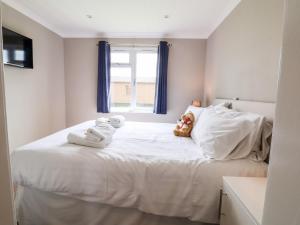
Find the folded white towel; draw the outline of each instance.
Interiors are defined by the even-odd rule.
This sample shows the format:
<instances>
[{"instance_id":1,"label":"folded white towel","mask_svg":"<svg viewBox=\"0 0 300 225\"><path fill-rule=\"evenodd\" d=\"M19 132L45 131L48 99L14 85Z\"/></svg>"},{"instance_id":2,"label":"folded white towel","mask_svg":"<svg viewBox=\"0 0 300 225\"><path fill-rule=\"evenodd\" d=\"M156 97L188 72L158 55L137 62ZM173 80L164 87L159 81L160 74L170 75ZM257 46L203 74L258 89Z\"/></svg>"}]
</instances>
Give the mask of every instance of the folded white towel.
<instances>
[{"instance_id":1,"label":"folded white towel","mask_svg":"<svg viewBox=\"0 0 300 225\"><path fill-rule=\"evenodd\" d=\"M112 122L117 123L121 123L125 122L125 117L121 115L114 115L116 116L112 116L108 119Z\"/></svg>"},{"instance_id":2,"label":"folded white towel","mask_svg":"<svg viewBox=\"0 0 300 225\"><path fill-rule=\"evenodd\" d=\"M85 132L70 132L67 137L68 143L74 144L91 147L98 148L103 148L108 144L110 143L111 139L104 139L100 141L92 141L92 140L87 138L87 136L83 133Z\"/></svg>"},{"instance_id":3,"label":"folded white towel","mask_svg":"<svg viewBox=\"0 0 300 225\"><path fill-rule=\"evenodd\" d=\"M99 142L103 140L104 138L97 136L91 133L86 132L85 135L86 135L86 139L94 142Z\"/></svg>"},{"instance_id":4,"label":"folded white towel","mask_svg":"<svg viewBox=\"0 0 300 225\"><path fill-rule=\"evenodd\" d=\"M108 119L107 118L106 122L104 122L100 119L102 118L100 118L95 121L96 127L96 128L100 128L104 130L110 130L115 131L115 130L110 123Z\"/></svg>"},{"instance_id":5,"label":"folded white towel","mask_svg":"<svg viewBox=\"0 0 300 225\"><path fill-rule=\"evenodd\" d=\"M117 116L112 116L109 118L105 118L103 117L96 119L96 126L103 126L110 125L115 128L119 128L123 126L125 122L125 117L121 115L115 115Z\"/></svg>"},{"instance_id":6,"label":"folded white towel","mask_svg":"<svg viewBox=\"0 0 300 225\"><path fill-rule=\"evenodd\" d=\"M109 118L109 122L113 127L118 128L123 126L125 122L125 117L121 115L114 115L116 116L112 116Z\"/></svg>"},{"instance_id":7,"label":"folded white towel","mask_svg":"<svg viewBox=\"0 0 300 225\"><path fill-rule=\"evenodd\" d=\"M101 123L108 123L109 121L109 119L104 117L99 117L101 118L97 118L96 122Z\"/></svg>"},{"instance_id":8,"label":"folded white towel","mask_svg":"<svg viewBox=\"0 0 300 225\"><path fill-rule=\"evenodd\" d=\"M115 130L111 125L107 124L99 124L99 126L92 127L88 129L86 133L88 137L89 136L95 136L101 139L101 140L104 139L108 138L114 134Z\"/></svg>"}]
</instances>

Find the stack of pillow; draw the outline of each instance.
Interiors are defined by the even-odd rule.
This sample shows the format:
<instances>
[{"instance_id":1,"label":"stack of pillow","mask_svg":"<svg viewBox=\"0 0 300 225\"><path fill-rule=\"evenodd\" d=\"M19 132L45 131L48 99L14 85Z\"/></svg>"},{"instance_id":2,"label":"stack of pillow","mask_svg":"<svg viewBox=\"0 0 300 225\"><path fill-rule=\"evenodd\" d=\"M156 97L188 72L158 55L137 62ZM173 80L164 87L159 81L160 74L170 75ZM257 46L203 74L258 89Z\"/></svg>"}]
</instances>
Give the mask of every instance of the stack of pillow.
<instances>
[{"instance_id":1,"label":"stack of pillow","mask_svg":"<svg viewBox=\"0 0 300 225\"><path fill-rule=\"evenodd\" d=\"M193 128L191 132L191 137L195 143L199 146L203 153L206 157L218 160L238 159L247 157L256 149L260 149L262 137L262 131L265 117L254 113L244 112L239 112L228 108L227 104L221 104L216 106L210 106L206 108L197 107L193 106L189 106L186 112L193 112L195 120Z\"/></svg>"}]
</instances>

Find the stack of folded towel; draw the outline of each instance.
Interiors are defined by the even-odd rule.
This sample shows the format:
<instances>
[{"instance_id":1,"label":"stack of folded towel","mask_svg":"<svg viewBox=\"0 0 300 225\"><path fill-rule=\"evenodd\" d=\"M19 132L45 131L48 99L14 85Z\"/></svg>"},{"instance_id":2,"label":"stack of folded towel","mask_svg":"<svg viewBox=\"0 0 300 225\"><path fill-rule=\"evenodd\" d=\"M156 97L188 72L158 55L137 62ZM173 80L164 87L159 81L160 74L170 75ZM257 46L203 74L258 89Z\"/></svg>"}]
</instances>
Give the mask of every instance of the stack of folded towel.
<instances>
[{"instance_id":1,"label":"stack of folded towel","mask_svg":"<svg viewBox=\"0 0 300 225\"><path fill-rule=\"evenodd\" d=\"M123 126L125 122L125 117L121 115L115 115L117 116L112 116L108 118L104 118L102 117L97 119L96 122L96 126L101 126L103 124L109 124L115 128L119 128Z\"/></svg>"},{"instance_id":2,"label":"stack of folded towel","mask_svg":"<svg viewBox=\"0 0 300 225\"><path fill-rule=\"evenodd\" d=\"M70 143L80 145L97 148L103 148L108 145L111 142L112 138L113 133L114 134L115 130L111 125L106 123L105 125L104 123L100 125L102 126L95 126L90 128L85 131L79 132L71 132L67 137L68 143Z\"/></svg>"}]
</instances>

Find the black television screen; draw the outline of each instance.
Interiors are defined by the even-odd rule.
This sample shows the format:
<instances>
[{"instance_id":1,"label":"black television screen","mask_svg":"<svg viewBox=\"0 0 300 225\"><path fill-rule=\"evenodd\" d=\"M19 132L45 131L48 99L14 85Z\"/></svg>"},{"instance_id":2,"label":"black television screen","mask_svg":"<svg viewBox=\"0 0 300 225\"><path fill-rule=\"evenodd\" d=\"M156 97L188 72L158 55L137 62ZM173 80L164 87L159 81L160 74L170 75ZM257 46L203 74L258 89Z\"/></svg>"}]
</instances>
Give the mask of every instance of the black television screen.
<instances>
[{"instance_id":1,"label":"black television screen","mask_svg":"<svg viewBox=\"0 0 300 225\"><path fill-rule=\"evenodd\" d=\"M5 65L9 65L14 66L25 68L33 68L33 56L32 43L32 39L26 37L8 29L3 27L2 29L3 35L3 61Z\"/></svg>"}]
</instances>

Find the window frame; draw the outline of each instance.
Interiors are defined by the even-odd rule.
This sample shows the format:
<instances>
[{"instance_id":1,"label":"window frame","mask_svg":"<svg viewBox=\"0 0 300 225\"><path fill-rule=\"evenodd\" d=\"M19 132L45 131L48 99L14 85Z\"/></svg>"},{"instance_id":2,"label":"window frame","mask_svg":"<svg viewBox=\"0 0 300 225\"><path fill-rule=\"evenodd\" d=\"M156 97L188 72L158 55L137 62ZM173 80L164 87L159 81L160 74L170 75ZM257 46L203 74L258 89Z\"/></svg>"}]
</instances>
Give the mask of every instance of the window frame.
<instances>
[{"instance_id":1,"label":"window frame","mask_svg":"<svg viewBox=\"0 0 300 225\"><path fill-rule=\"evenodd\" d=\"M137 103L136 94L136 74L137 62L136 57L138 53L146 53L144 52L150 53L154 53L158 54L158 50L157 47L151 47L147 46L143 47L126 47L112 46L111 49L111 54L116 52L125 53L123 52L129 53L129 62L127 63L111 63L111 68L131 68L131 91L130 102L130 106L127 112L135 113L139 112L136 107ZM142 112L145 113L150 113L146 110ZM111 111L114 112L121 112L117 110L115 111ZM151 111L152 114L154 112L152 111Z\"/></svg>"}]
</instances>

